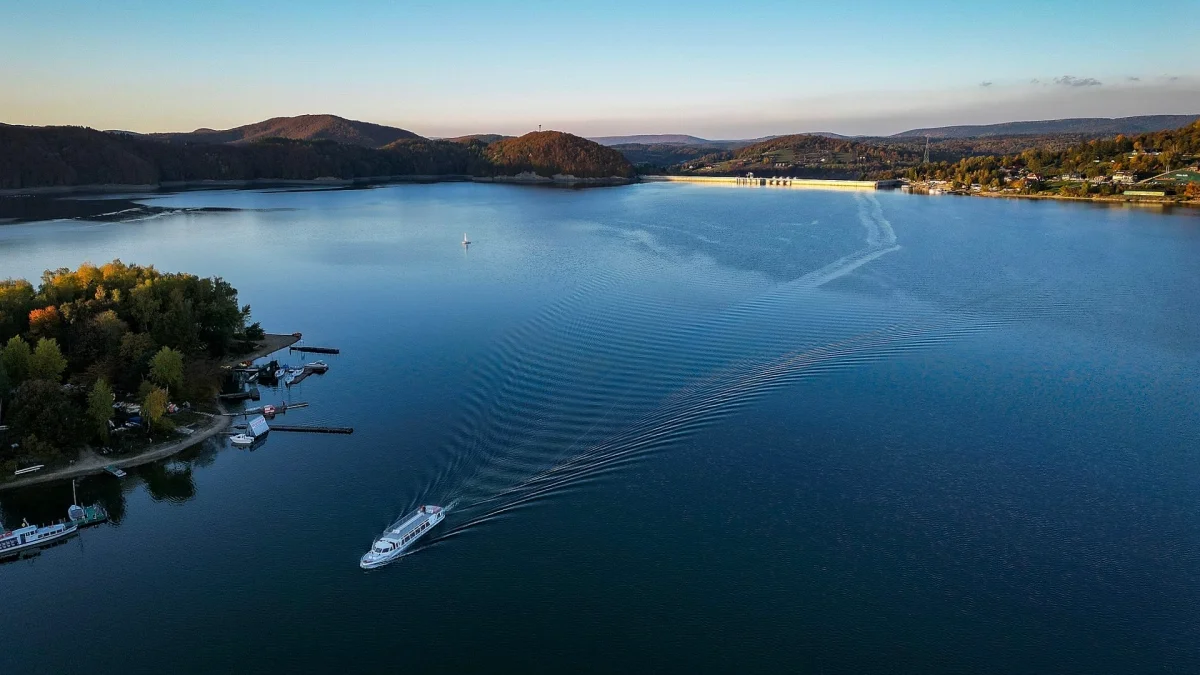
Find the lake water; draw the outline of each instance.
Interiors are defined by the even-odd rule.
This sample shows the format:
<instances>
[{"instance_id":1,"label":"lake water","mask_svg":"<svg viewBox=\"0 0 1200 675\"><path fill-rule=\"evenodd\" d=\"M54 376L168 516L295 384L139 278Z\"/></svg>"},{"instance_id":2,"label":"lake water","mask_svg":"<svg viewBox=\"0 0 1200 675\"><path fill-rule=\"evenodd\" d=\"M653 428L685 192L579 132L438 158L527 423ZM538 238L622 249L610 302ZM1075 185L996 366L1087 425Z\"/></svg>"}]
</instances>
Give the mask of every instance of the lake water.
<instances>
[{"instance_id":1,"label":"lake water","mask_svg":"<svg viewBox=\"0 0 1200 675\"><path fill-rule=\"evenodd\" d=\"M329 373L263 399L311 402L285 422L354 426L352 437L277 433L252 452L213 441L170 461L136 470L122 485L104 475L80 483L85 497L108 503L117 519L29 560L0 566L0 672L189 673L404 670L408 672L1195 673L1200 660L1200 214L1025 201L654 184L586 191L439 183L358 190L190 192L144 199L172 211L128 222L59 221L0 226L0 276L38 278L44 269L117 259L229 279L269 332L303 331L307 343L340 347ZM448 518L414 553L377 572L360 571L357 560L388 522L423 502L452 505ZM4 520L61 517L71 498L69 483L0 494Z\"/></svg>"}]
</instances>

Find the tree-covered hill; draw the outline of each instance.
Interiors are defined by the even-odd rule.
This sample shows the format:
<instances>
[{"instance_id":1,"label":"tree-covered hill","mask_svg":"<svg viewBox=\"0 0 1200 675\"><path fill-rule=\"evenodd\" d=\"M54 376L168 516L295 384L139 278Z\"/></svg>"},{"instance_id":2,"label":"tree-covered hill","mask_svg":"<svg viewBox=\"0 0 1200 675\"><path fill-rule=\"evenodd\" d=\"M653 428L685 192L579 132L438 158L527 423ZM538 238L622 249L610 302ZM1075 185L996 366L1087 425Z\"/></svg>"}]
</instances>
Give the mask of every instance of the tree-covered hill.
<instances>
[{"instance_id":1,"label":"tree-covered hill","mask_svg":"<svg viewBox=\"0 0 1200 675\"><path fill-rule=\"evenodd\" d=\"M805 134L776 137L735 150L716 153L690 160L683 166L674 167L677 172L704 175L716 175L752 172L763 175L815 176L841 178L856 178L878 174L915 163L921 156L906 147L877 144L851 139Z\"/></svg>"},{"instance_id":2,"label":"tree-covered hill","mask_svg":"<svg viewBox=\"0 0 1200 675\"><path fill-rule=\"evenodd\" d=\"M529 171L546 177L561 174L584 178L632 177L635 173L632 165L620 152L573 134L555 131L530 132L517 138L498 141L487 146L484 153L498 174L511 174Z\"/></svg>"},{"instance_id":3,"label":"tree-covered hill","mask_svg":"<svg viewBox=\"0 0 1200 675\"><path fill-rule=\"evenodd\" d=\"M327 140L313 141L267 138L244 144L169 142L139 135L103 132L80 127L27 127L0 124L0 189L13 189L111 184L140 185L185 181L313 180L323 178L354 179L395 176L497 176L532 170L544 175L567 174L584 177L632 176L632 167L619 153L578 137L550 132L486 144L478 140L458 142L417 137L399 139L377 149Z\"/></svg>"},{"instance_id":4,"label":"tree-covered hill","mask_svg":"<svg viewBox=\"0 0 1200 675\"><path fill-rule=\"evenodd\" d=\"M379 148L399 140L421 138L416 134L405 129L347 119L327 114L275 118L226 130L200 129L192 132L180 133L150 134L149 137L177 142L194 143L247 143L270 138L316 141L325 140L371 148Z\"/></svg>"}]
</instances>

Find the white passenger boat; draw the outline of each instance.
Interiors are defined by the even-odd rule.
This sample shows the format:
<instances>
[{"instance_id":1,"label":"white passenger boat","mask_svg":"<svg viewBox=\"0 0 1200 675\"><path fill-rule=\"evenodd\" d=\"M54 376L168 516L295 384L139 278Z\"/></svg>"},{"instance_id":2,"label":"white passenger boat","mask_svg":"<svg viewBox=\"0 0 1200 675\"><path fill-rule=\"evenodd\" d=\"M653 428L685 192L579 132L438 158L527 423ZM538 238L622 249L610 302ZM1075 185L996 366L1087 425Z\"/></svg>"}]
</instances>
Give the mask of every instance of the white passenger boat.
<instances>
[{"instance_id":1,"label":"white passenger boat","mask_svg":"<svg viewBox=\"0 0 1200 675\"><path fill-rule=\"evenodd\" d=\"M324 373L328 371L329 367L327 363L323 361L316 361L306 364L304 367L305 369L315 373Z\"/></svg>"},{"instance_id":2,"label":"white passenger boat","mask_svg":"<svg viewBox=\"0 0 1200 675\"><path fill-rule=\"evenodd\" d=\"M77 524L73 522L65 522L42 527L33 526L26 523L20 528L0 534L0 557L6 557L25 551L49 545L56 541L64 539L76 533L78 528Z\"/></svg>"},{"instance_id":3,"label":"white passenger boat","mask_svg":"<svg viewBox=\"0 0 1200 675\"><path fill-rule=\"evenodd\" d=\"M364 569L373 569L386 565L402 555L414 542L425 534L434 526L443 520L445 516L444 510L441 506L425 505L394 523L375 541L370 551L361 557L360 566Z\"/></svg>"}]
</instances>

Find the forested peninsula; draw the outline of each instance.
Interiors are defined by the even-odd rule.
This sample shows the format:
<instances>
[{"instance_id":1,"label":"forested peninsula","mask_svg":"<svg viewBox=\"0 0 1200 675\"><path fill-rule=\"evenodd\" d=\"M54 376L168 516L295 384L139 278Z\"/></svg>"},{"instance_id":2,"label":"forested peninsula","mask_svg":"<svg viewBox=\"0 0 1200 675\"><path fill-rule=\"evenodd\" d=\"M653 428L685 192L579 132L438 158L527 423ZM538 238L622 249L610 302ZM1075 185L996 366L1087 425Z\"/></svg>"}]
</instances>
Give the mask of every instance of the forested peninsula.
<instances>
[{"instance_id":1,"label":"forested peninsula","mask_svg":"<svg viewBox=\"0 0 1200 675\"><path fill-rule=\"evenodd\" d=\"M18 465L62 463L74 459L83 447L115 447L125 451L146 447L156 435L161 439L178 424L204 419L180 404L188 400L200 408L211 406L220 387L222 359L248 351L265 335L258 323L249 323L251 307L239 305L237 290L220 277L202 278L187 273L167 273L117 260L101 266L85 264L74 270L64 268L45 272L38 287L25 280L0 280L0 423L0 476L11 476ZM138 407L138 424L130 427L113 423L118 401Z\"/></svg>"},{"instance_id":2,"label":"forested peninsula","mask_svg":"<svg viewBox=\"0 0 1200 675\"><path fill-rule=\"evenodd\" d=\"M208 182L318 181L323 180L363 181L411 178L418 179L539 180L624 183L634 176L633 167L620 153L578 136L555 131L533 132L521 137L488 142L472 137L456 140L432 140L401 130L325 116L307 116L291 125L274 120L233 130L150 135L101 131L80 127L31 127L0 124L0 190L10 193L91 186L130 186L181 187Z\"/></svg>"}]
</instances>

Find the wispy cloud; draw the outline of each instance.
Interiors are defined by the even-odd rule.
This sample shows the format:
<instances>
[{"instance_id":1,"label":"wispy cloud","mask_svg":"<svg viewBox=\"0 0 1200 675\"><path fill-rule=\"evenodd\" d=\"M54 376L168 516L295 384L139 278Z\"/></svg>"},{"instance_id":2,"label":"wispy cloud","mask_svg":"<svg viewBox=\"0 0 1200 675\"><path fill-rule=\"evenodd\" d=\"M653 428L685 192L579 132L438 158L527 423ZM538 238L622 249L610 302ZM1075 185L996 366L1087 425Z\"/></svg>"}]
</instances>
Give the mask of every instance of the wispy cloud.
<instances>
[{"instance_id":1,"label":"wispy cloud","mask_svg":"<svg viewBox=\"0 0 1200 675\"><path fill-rule=\"evenodd\" d=\"M982 81L979 86L985 88L989 87L993 85L993 81Z\"/></svg>"},{"instance_id":2,"label":"wispy cloud","mask_svg":"<svg viewBox=\"0 0 1200 675\"><path fill-rule=\"evenodd\" d=\"M1034 78L1030 80L1031 85L1032 84L1039 84L1041 83L1040 79L1036 78Z\"/></svg>"},{"instance_id":3,"label":"wispy cloud","mask_svg":"<svg viewBox=\"0 0 1200 675\"><path fill-rule=\"evenodd\" d=\"M1068 87L1084 87L1101 86L1102 82L1094 78L1089 77L1083 78L1076 77L1069 75L1053 78L1056 85Z\"/></svg>"},{"instance_id":4,"label":"wispy cloud","mask_svg":"<svg viewBox=\"0 0 1200 675\"><path fill-rule=\"evenodd\" d=\"M1126 78L1126 80L1132 82L1138 82L1142 79L1141 78L1136 76L1130 76Z\"/></svg>"}]
</instances>

